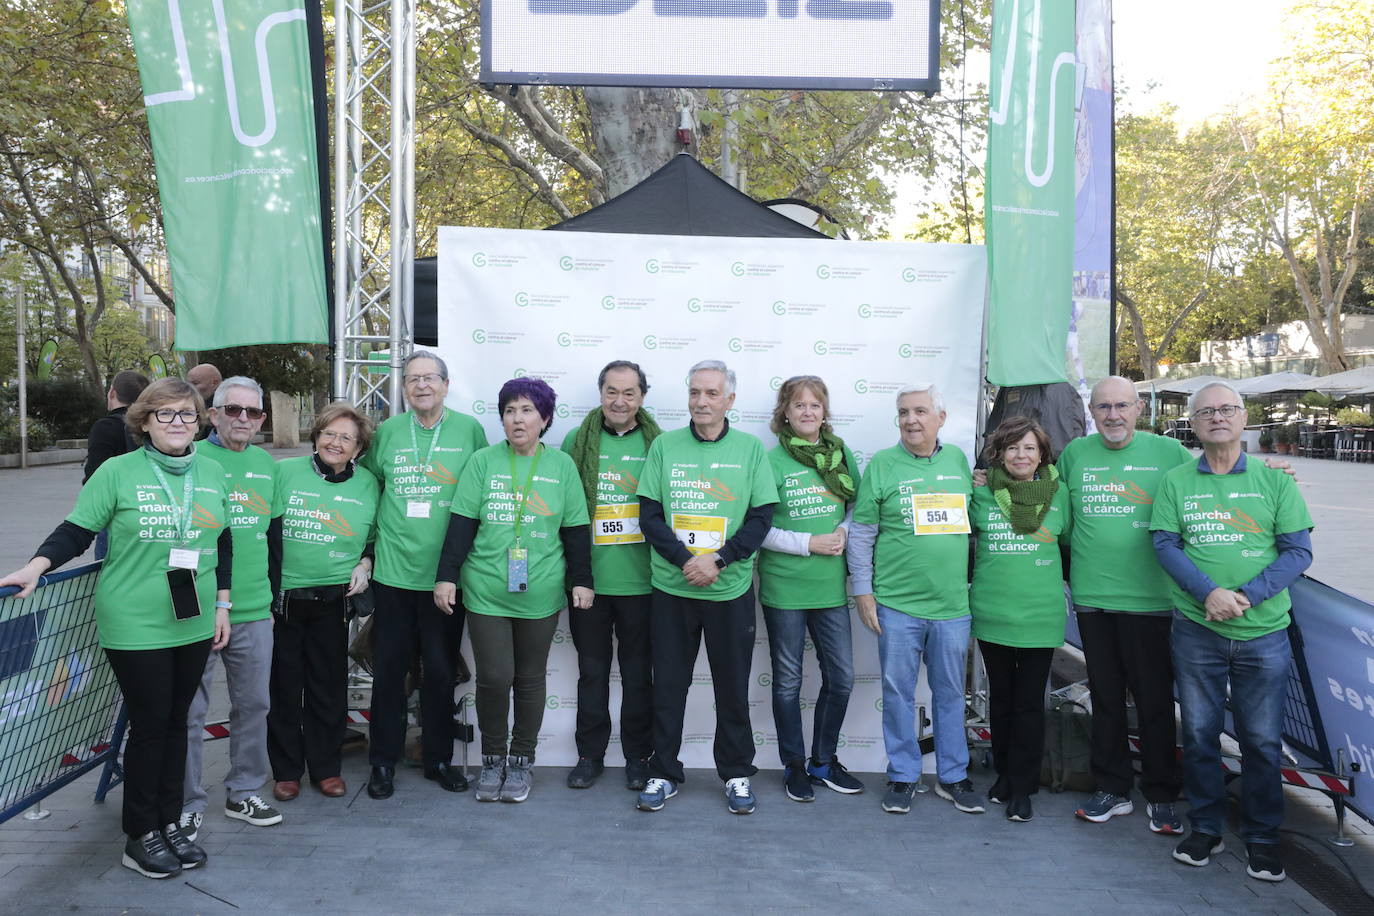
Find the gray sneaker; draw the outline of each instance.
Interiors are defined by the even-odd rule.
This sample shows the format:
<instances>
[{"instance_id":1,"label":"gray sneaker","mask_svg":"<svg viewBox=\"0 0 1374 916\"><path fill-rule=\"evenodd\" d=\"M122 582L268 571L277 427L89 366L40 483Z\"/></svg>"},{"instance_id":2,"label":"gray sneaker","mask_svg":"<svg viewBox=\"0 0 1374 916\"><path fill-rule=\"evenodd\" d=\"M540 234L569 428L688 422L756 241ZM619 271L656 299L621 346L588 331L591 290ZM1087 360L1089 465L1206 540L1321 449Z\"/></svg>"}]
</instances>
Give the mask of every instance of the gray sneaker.
<instances>
[{"instance_id":1,"label":"gray sneaker","mask_svg":"<svg viewBox=\"0 0 1374 916\"><path fill-rule=\"evenodd\" d=\"M203 823L204 817L203 812L184 811L180 816L177 825L179 830L185 838L193 843L197 840L199 830Z\"/></svg>"},{"instance_id":2,"label":"gray sneaker","mask_svg":"<svg viewBox=\"0 0 1374 916\"><path fill-rule=\"evenodd\" d=\"M506 759L504 755L484 755L482 759L483 765L478 778L475 797L478 802L493 802L499 799L503 782L505 777L505 769Z\"/></svg>"},{"instance_id":3,"label":"gray sneaker","mask_svg":"<svg viewBox=\"0 0 1374 916\"><path fill-rule=\"evenodd\" d=\"M936 795L953 803L957 810L967 813L983 813L985 809L985 801L983 796L976 792L971 781L967 779L954 783L937 782L935 789Z\"/></svg>"},{"instance_id":4,"label":"gray sneaker","mask_svg":"<svg viewBox=\"0 0 1374 916\"><path fill-rule=\"evenodd\" d=\"M514 803L522 802L528 797L532 784L532 758L527 756L519 755L508 756L504 782L500 789L500 801Z\"/></svg>"}]
</instances>

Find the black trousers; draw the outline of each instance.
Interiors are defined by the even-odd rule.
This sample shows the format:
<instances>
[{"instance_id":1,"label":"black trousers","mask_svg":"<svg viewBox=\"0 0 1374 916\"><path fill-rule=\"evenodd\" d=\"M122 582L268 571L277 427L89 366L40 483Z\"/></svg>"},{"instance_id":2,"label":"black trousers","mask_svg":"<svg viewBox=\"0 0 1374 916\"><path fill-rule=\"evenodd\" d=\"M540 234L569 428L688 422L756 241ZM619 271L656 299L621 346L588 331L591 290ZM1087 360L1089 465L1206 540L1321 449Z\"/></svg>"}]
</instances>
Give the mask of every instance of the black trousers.
<instances>
[{"instance_id":1,"label":"black trousers","mask_svg":"<svg viewBox=\"0 0 1374 916\"><path fill-rule=\"evenodd\" d=\"M471 613L468 617L476 680L475 703L484 757L505 755L534 757L547 700L546 681L548 654L559 617L557 613L538 619L514 618ZM509 726L512 695L514 699L514 725Z\"/></svg>"},{"instance_id":2,"label":"black trousers","mask_svg":"<svg viewBox=\"0 0 1374 916\"><path fill-rule=\"evenodd\" d=\"M992 753L996 772L1012 795L1030 795L1038 791L1045 736L1044 694L1054 655L1053 648L1018 648L979 639L979 645L988 679L989 695L989 716L992 735Z\"/></svg>"},{"instance_id":3,"label":"black trousers","mask_svg":"<svg viewBox=\"0 0 1374 916\"><path fill-rule=\"evenodd\" d=\"M288 599L283 616L275 618L272 665L269 686L271 705L267 718L269 759L275 781L300 781L307 770L313 782L341 775L341 746L345 735L347 704L347 626L343 599L332 601Z\"/></svg>"},{"instance_id":4,"label":"black trousers","mask_svg":"<svg viewBox=\"0 0 1374 916\"><path fill-rule=\"evenodd\" d=\"M394 766L403 757L406 726L405 679L418 645L422 665L421 698L422 756L425 766L451 762L455 737L453 696L465 614L460 597L452 615L444 614L434 605L432 592L395 588L374 582L376 610L372 633L373 669L369 756L371 766Z\"/></svg>"},{"instance_id":5,"label":"black trousers","mask_svg":"<svg viewBox=\"0 0 1374 916\"><path fill-rule=\"evenodd\" d=\"M622 688L620 712L620 743L627 761L647 758L652 752L653 699L652 694L652 661L650 653L650 595L612 596L597 595L590 609L578 610L569 602L570 629L578 656L579 672L577 693L576 746L580 757L599 759L604 757L612 730L612 720L609 707L610 680L613 650L617 648Z\"/></svg>"},{"instance_id":6,"label":"black trousers","mask_svg":"<svg viewBox=\"0 0 1374 916\"><path fill-rule=\"evenodd\" d=\"M1141 752L1140 790L1149 803L1172 803L1180 797L1182 773L1178 762L1170 643L1171 617L1117 612L1094 611L1076 614L1087 668L1093 713L1091 765L1097 789L1126 796L1136 780L1128 740L1126 693L1128 688L1137 708Z\"/></svg>"},{"instance_id":7,"label":"black trousers","mask_svg":"<svg viewBox=\"0 0 1374 916\"><path fill-rule=\"evenodd\" d=\"M756 630L753 588L737 598L725 601L684 598L653 590L651 598L651 639L654 709L653 726L654 752L649 761L652 775L681 783L685 777L680 757L687 697L703 634L712 677L717 720L713 748L718 774L722 780L753 775L758 771L753 765L755 751L748 702L749 681Z\"/></svg>"},{"instance_id":8,"label":"black trousers","mask_svg":"<svg viewBox=\"0 0 1374 916\"><path fill-rule=\"evenodd\" d=\"M186 762L188 710L203 675L211 648L211 639L176 647L144 650L104 649L124 697L128 714L128 736L124 751L122 829L127 835L136 837L177 821L181 813Z\"/></svg>"}]
</instances>

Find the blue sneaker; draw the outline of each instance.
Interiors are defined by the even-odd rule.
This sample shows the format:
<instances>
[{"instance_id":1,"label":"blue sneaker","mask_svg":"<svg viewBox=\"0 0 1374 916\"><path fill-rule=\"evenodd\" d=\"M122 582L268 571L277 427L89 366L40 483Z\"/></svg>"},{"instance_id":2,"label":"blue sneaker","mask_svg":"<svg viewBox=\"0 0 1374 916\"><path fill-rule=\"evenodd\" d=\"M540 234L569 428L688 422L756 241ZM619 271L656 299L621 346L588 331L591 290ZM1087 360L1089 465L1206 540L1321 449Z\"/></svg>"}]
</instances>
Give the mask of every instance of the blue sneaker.
<instances>
[{"instance_id":1,"label":"blue sneaker","mask_svg":"<svg viewBox=\"0 0 1374 916\"><path fill-rule=\"evenodd\" d=\"M725 792L729 811L734 814L746 815L751 814L756 810L757 803L748 777L736 777L726 781Z\"/></svg>"},{"instance_id":2,"label":"blue sneaker","mask_svg":"<svg viewBox=\"0 0 1374 916\"><path fill-rule=\"evenodd\" d=\"M833 756L828 763L820 764L813 758L808 762L807 772L812 782L824 785L837 792L844 794L858 794L864 791L863 783L850 774L837 758Z\"/></svg>"},{"instance_id":3,"label":"blue sneaker","mask_svg":"<svg viewBox=\"0 0 1374 916\"><path fill-rule=\"evenodd\" d=\"M642 811L653 812L661 810L664 806L667 800L675 796L678 790L677 784L670 780L661 778L650 778L639 795L635 807Z\"/></svg>"}]
</instances>

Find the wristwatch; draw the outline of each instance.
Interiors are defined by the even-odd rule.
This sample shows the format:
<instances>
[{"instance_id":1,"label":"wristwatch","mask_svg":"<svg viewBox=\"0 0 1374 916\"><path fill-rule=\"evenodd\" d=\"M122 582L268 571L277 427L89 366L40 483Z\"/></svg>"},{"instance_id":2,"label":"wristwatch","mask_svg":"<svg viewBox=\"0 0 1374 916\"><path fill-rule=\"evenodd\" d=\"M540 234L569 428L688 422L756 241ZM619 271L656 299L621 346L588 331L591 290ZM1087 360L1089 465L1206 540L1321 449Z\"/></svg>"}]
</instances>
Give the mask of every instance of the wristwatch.
<instances>
[{"instance_id":1,"label":"wristwatch","mask_svg":"<svg viewBox=\"0 0 1374 916\"><path fill-rule=\"evenodd\" d=\"M726 561L717 553L714 558L714 563L719 570L724 570L727 565Z\"/></svg>"},{"instance_id":2,"label":"wristwatch","mask_svg":"<svg viewBox=\"0 0 1374 916\"><path fill-rule=\"evenodd\" d=\"M232 608L232 602L228 601L216 601L214 605L216 609L225 609L227 610Z\"/></svg>"}]
</instances>

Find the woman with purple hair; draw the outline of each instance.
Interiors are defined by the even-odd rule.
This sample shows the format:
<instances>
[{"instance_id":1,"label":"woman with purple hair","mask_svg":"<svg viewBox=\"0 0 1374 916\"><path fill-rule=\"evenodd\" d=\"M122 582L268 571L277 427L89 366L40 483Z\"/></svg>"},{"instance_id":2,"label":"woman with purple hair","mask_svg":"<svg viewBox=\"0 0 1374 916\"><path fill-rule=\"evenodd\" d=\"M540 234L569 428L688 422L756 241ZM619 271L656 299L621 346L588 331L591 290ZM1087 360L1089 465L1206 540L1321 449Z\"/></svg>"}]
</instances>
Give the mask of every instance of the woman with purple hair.
<instances>
[{"instance_id":1,"label":"woman with purple hair","mask_svg":"<svg viewBox=\"0 0 1374 916\"><path fill-rule=\"evenodd\" d=\"M497 399L506 440L476 452L468 465L454 495L448 531L439 562L433 599L441 611L452 612L460 580L476 668L476 707L482 742L483 765L476 790L477 801L521 802L528 796L532 782L531 769L546 702L545 674L548 652L564 600L565 577L571 580L573 607L590 608L593 599L589 518L579 472L569 455L540 441L552 424L557 396L547 383L537 378L515 378L503 384ZM513 695L515 725L507 731Z\"/></svg>"}]
</instances>

